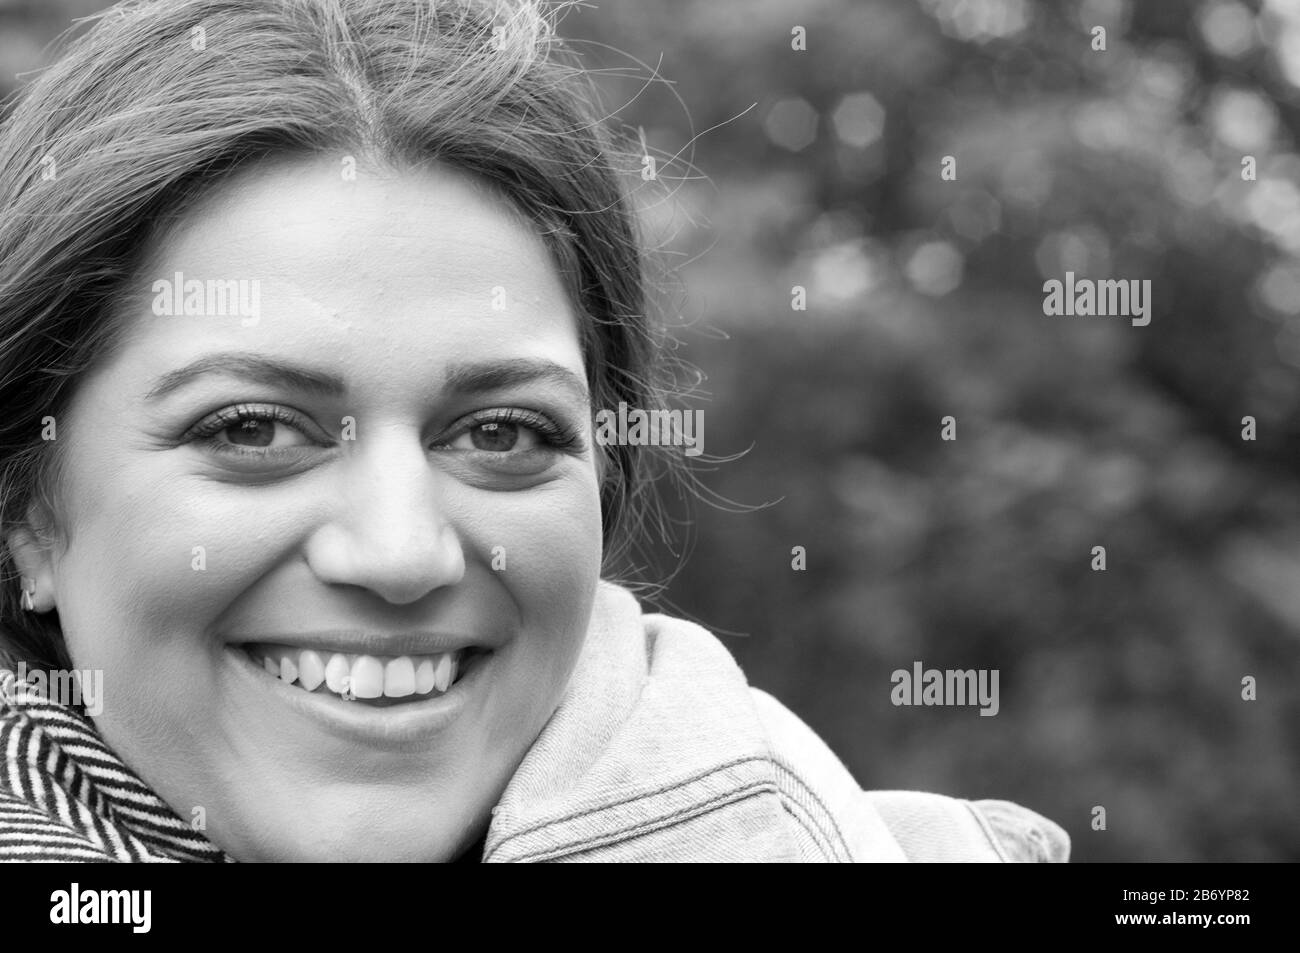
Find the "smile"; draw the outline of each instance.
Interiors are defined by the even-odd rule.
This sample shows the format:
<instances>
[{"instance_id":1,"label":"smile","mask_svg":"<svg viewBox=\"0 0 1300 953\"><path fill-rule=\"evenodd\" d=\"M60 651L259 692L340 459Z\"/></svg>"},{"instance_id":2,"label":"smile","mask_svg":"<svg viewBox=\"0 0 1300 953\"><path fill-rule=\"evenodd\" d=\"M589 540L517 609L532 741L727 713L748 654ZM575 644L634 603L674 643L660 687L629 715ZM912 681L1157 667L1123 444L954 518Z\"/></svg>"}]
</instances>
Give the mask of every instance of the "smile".
<instances>
[{"instance_id":1,"label":"smile","mask_svg":"<svg viewBox=\"0 0 1300 953\"><path fill-rule=\"evenodd\" d=\"M295 638L295 645L281 640L227 642L224 655L232 663L227 670L236 683L234 690L272 706L271 711L289 712L299 724L309 724L354 744L397 752L425 751L434 738L457 723L467 712L478 716L492 696L499 651L504 645L470 645L428 635L370 637L352 632L345 638L330 633L317 641ZM434 645L444 651L428 652Z\"/></svg>"},{"instance_id":2,"label":"smile","mask_svg":"<svg viewBox=\"0 0 1300 953\"><path fill-rule=\"evenodd\" d=\"M353 654L260 643L250 643L243 646L251 658L271 676L307 692L334 695L341 699L379 706L407 703L445 694L475 659L485 654L484 650L470 647L431 655L409 655L389 656L366 654Z\"/></svg>"}]
</instances>

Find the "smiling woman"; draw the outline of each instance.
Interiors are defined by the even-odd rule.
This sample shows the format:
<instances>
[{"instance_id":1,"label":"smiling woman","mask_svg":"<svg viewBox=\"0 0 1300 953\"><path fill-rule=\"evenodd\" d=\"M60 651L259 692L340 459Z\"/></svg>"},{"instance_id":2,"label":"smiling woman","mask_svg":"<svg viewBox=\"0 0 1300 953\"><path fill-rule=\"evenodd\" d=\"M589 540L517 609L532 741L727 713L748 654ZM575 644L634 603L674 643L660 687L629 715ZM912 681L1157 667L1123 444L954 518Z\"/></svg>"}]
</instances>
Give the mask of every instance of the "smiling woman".
<instances>
[{"instance_id":1,"label":"smiling woman","mask_svg":"<svg viewBox=\"0 0 1300 953\"><path fill-rule=\"evenodd\" d=\"M603 408L665 409L657 331L648 320L635 215L589 86L536 4L389 0L162 0L107 14L24 93L0 140L0 487L5 540L0 689L0 857L242 860L869 860L1063 858L1067 841L1056 825L1012 804L860 790L838 760L798 718L746 682L722 644L699 626L644 611L615 577L650 511L652 478L681 448L595 440L593 421ZM103 673L98 709L42 691L27 674L41 669Z\"/></svg>"}]
</instances>

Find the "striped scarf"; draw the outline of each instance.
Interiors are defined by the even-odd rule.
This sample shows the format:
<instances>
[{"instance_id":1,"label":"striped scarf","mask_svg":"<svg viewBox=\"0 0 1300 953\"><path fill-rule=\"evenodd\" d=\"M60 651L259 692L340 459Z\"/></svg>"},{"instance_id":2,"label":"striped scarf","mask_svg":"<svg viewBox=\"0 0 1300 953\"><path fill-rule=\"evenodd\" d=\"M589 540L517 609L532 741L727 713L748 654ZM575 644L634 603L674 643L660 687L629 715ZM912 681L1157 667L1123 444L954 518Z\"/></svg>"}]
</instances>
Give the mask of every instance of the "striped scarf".
<instances>
[{"instance_id":1,"label":"striped scarf","mask_svg":"<svg viewBox=\"0 0 1300 953\"><path fill-rule=\"evenodd\" d=\"M0 669L0 861L83 862L234 862L227 855L183 821L107 747L83 708L57 704L9 670Z\"/></svg>"}]
</instances>

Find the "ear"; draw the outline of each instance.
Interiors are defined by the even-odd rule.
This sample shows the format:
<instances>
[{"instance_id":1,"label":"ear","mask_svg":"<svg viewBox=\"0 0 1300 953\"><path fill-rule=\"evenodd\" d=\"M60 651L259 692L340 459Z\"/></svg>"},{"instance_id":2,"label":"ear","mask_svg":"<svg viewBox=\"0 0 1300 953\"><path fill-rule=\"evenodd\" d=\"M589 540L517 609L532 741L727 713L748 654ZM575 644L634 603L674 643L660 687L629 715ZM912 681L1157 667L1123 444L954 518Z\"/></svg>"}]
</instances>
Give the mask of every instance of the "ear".
<instances>
[{"instance_id":1,"label":"ear","mask_svg":"<svg viewBox=\"0 0 1300 953\"><path fill-rule=\"evenodd\" d=\"M30 591L34 583L36 589L32 596L34 610L42 613L50 611L56 607L55 580L55 558L54 547L31 528L31 523L12 528L6 536L5 542L21 575L20 583Z\"/></svg>"}]
</instances>

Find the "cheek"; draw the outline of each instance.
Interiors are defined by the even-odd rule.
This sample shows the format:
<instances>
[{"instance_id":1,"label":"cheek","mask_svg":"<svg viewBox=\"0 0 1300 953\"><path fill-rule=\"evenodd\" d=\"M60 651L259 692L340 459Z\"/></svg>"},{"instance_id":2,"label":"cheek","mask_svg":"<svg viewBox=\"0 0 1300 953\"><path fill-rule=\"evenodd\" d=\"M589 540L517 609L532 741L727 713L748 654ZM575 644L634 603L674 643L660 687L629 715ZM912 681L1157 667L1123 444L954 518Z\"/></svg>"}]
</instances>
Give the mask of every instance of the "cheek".
<instances>
[{"instance_id":1,"label":"cheek","mask_svg":"<svg viewBox=\"0 0 1300 953\"><path fill-rule=\"evenodd\" d=\"M271 554L267 542L274 529L274 514L227 489L155 467L110 469L106 479L78 481L86 485L72 489L68 544L59 564L58 608L62 627L75 661L79 654L90 665L148 644L158 664L166 664L168 652L194 651L195 641L177 639L179 631L200 629L227 605L232 592L258 571L257 553ZM94 467L77 472L95 474Z\"/></svg>"},{"instance_id":2,"label":"cheek","mask_svg":"<svg viewBox=\"0 0 1300 953\"><path fill-rule=\"evenodd\" d=\"M57 599L60 623L74 667L103 671L103 715L96 720L102 734L126 756L136 755L155 772L177 746L177 735L212 719L210 653L216 646L204 637L209 626L256 568L248 562L250 528L259 525L256 512L236 520L237 508L214 506L213 485L157 466L98 467L82 463L69 487L68 545L60 562Z\"/></svg>"},{"instance_id":3,"label":"cheek","mask_svg":"<svg viewBox=\"0 0 1300 953\"><path fill-rule=\"evenodd\" d=\"M524 494L501 494L476 501L487 504L460 525L472 524L473 550L504 598L510 602L517 619L519 638L515 649L526 661L514 671L529 683L518 687L544 715L559 699L583 641L601 568L602 540L599 499L593 472L587 480L553 484Z\"/></svg>"},{"instance_id":4,"label":"cheek","mask_svg":"<svg viewBox=\"0 0 1300 953\"><path fill-rule=\"evenodd\" d=\"M555 484L522 494L495 494L467 510L461 524L468 529L466 542L512 595L524 617L569 618L582 611L583 595L598 578L602 553L599 499L593 474L592 479Z\"/></svg>"}]
</instances>

